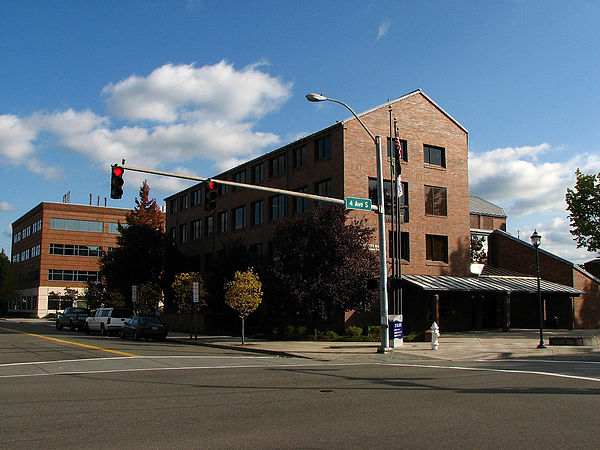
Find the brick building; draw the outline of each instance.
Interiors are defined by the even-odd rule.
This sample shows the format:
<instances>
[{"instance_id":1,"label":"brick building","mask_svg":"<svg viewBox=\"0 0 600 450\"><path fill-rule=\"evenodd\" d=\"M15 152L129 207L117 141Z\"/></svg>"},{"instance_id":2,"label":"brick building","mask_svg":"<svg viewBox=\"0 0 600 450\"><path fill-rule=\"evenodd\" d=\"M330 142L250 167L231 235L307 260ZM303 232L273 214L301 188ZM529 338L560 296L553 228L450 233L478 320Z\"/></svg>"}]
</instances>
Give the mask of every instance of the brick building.
<instances>
[{"instance_id":1,"label":"brick building","mask_svg":"<svg viewBox=\"0 0 600 450\"><path fill-rule=\"evenodd\" d=\"M98 281L99 257L102 251L107 251L116 246L116 239L118 235L117 223L125 223L125 216L131 210L72 204L43 202L12 223L12 267L17 279L20 299L10 304L9 309L15 311L34 313L41 317L64 307L47 295L52 292L62 294L65 288L71 288L81 292L89 281Z\"/></svg>"},{"instance_id":2,"label":"brick building","mask_svg":"<svg viewBox=\"0 0 600 450\"><path fill-rule=\"evenodd\" d=\"M373 134L382 136L386 204L391 203L390 131L392 119L396 117L403 150L402 170L404 217L401 240L403 273L439 275L467 275L469 265L469 199L467 157L468 151L468 131L422 91L418 90L359 114L363 121ZM218 175L213 178L310 193L341 199L351 197L376 199L376 154L373 142L357 120L351 117ZM203 185L199 184L164 199L167 206L166 227L182 252L195 261L195 269L203 271L207 262L229 242L239 240L252 252L263 255L269 253L273 222L282 217L304 212L315 206L315 201L245 189L232 189L223 185L214 215L203 209ZM377 228L376 213L353 211L355 215L366 216L369 226ZM376 250L377 234L373 243Z\"/></svg>"},{"instance_id":3,"label":"brick building","mask_svg":"<svg viewBox=\"0 0 600 450\"><path fill-rule=\"evenodd\" d=\"M580 296L554 296L549 294L544 296L544 316L548 326L558 328L600 328L600 279L579 266L544 250L540 246L539 253L541 278L548 281L575 288L582 292ZM521 240L502 231L497 230L490 234L488 241L489 251L489 265L494 268L516 272L520 274L532 277L537 277L535 249L530 243ZM535 324L536 318L533 313L537 310L532 306L528 321ZM527 308L522 308L525 316Z\"/></svg>"}]
</instances>

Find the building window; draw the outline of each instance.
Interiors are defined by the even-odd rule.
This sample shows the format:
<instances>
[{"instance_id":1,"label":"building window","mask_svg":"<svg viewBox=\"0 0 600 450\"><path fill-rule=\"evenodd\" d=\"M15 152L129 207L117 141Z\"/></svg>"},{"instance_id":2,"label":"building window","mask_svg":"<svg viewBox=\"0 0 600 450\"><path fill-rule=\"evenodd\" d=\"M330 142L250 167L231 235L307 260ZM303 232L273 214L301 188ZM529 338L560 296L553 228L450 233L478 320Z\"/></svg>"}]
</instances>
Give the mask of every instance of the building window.
<instances>
[{"instance_id":1,"label":"building window","mask_svg":"<svg viewBox=\"0 0 600 450\"><path fill-rule=\"evenodd\" d=\"M233 209L233 229L236 230L243 228L246 226L246 205Z\"/></svg>"},{"instance_id":2,"label":"building window","mask_svg":"<svg viewBox=\"0 0 600 450\"><path fill-rule=\"evenodd\" d=\"M197 189L191 192L192 199L192 206L199 206L201 205L202 191L201 189Z\"/></svg>"},{"instance_id":3,"label":"building window","mask_svg":"<svg viewBox=\"0 0 600 450\"><path fill-rule=\"evenodd\" d=\"M279 219L285 217L286 213L285 208L285 195L279 195L269 198L270 208L270 219L273 220Z\"/></svg>"},{"instance_id":4,"label":"building window","mask_svg":"<svg viewBox=\"0 0 600 450\"><path fill-rule=\"evenodd\" d=\"M327 197L331 196L331 179L328 179L315 183L315 194L322 196ZM318 207L323 207L326 203L320 200L317 204Z\"/></svg>"},{"instance_id":5,"label":"building window","mask_svg":"<svg viewBox=\"0 0 600 450\"><path fill-rule=\"evenodd\" d=\"M398 204L400 207L400 215L405 223L409 222L409 197L408 182L402 182L402 194L398 199ZM392 194L393 192L391 180L383 180L384 190L384 205L386 217L386 220L391 221L392 217ZM378 204L377 191L377 179L373 178L369 178L369 198L375 206Z\"/></svg>"},{"instance_id":6,"label":"building window","mask_svg":"<svg viewBox=\"0 0 600 450\"><path fill-rule=\"evenodd\" d=\"M389 244L388 249L388 257L392 258L392 248L397 252L399 250L401 259L405 261L410 261L410 257L409 232L401 232L400 244L400 248L394 248L395 243L394 234L391 230L388 233L388 240Z\"/></svg>"},{"instance_id":7,"label":"building window","mask_svg":"<svg viewBox=\"0 0 600 450\"><path fill-rule=\"evenodd\" d=\"M447 216L447 192L446 188L440 187L429 186L425 185L425 213L428 215Z\"/></svg>"},{"instance_id":8,"label":"building window","mask_svg":"<svg viewBox=\"0 0 600 450\"><path fill-rule=\"evenodd\" d=\"M294 210L293 208L294 215L295 214L300 214L304 213L308 211L308 200L307 198L299 197L293 197ZM307 193L308 193L308 186L307 188L306 186L295 190L298 192Z\"/></svg>"},{"instance_id":9,"label":"building window","mask_svg":"<svg viewBox=\"0 0 600 450\"><path fill-rule=\"evenodd\" d=\"M256 257L260 257L263 256L263 244L261 243L257 243L249 246L249 252L250 256Z\"/></svg>"},{"instance_id":10,"label":"building window","mask_svg":"<svg viewBox=\"0 0 600 450\"><path fill-rule=\"evenodd\" d=\"M442 167L446 168L445 148L428 145L424 145L424 161L425 163Z\"/></svg>"},{"instance_id":11,"label":"building window","mask_svg":"<svg viewBox=\"0 0 600 450\"><path fill-rule=\"evenodd\" d=\"M303 145L302 147L299 147L292 150L292 169L296 169L306 165L307 161L308 149L307 145Z\"/></svg>"},{"instance_id":12,"label":"building window","mask_svg":"<svg viewBox=\"0 0 600 450\"><path fill-rule=\"evenodd\" d=\"M253 166L251 170L252 170L252 181L253 183L257 183L263 181L264 177L263 172L263 165L261 164L256 164L258 165Z\"/></svg>"},{"instance_id":13,"label":"building window","mask_svg":"<svg viewBox=\"0 0 600 450\"><path fill-rule=\"evenodd\" d=\"M42 219L39 219L39 220L32 224L32 232L35 233L41 230L42 226Z\"/></svg>"},{"instance_id":14,"label":"building window","mask_svg":"<svg viewBox=\"0 0 600 450\"><path fill-rule=\"evenodd\" d=\"M56 218L51 218L50 228L55 230L76 231L92 232L96 232L103 233L103 222L81 220L77 220Z\"/></svg>"},{"instance_id":15,"label":"building window","mask_svg":"<svg viewBox=\"0 0 600 450\"><path fill-rule=\"evenodd\" d=\"M31 248L31 257L41 256L41 245L39 244ZM99 247L98 247L99 249L101 248Z\"/></svg>"},{"instance_id":16,"label":"building window","mask_svg":"<svg viewBox=\"0 0 600 450\"><path fill-rule=\"evenodd\" d=\"M448 263L448 236L426 235L426 260L434 262L441 262Z\"/></svg>"},{"instance_id":17,"label":"building window","mask_svg":"<svg viewBox=\"0 0 600 450\"><path fill-rule=\"evenodd\" d=\"M480 229L480 216L475 214L471 214L470 217L470 226L471 228Z\"/></svg>"},{"instance_id":18,"label":"building window","mask_svg":"<svg viewBox=\"0 0 600 450\"><path fill-rule=\"evenodd\" d=\"M408 161L407 142L406 140L400 140L401 152L401 160L406 162ZM389 136L387 139L387 157L391 159L392 151L392 145L393 141ZM397 159L397 151L395 151L394 155Z\"/></svg>"},{"instance_id":19,"label":"building window","mask_svg":"<svg viewBox=\"0 0 600 450\"><path fill-rule=\"evenodd\" d=\"M219 196L223 196L227 194L227 185L221 184L222 183L217 183L217 187L218 193Z\"/></svg>"},{"instance_id":20,"label":"building window","mask_svg":"<svg viewBox=\"0 0 600 450\"><path fill-rule=\"evenodd\" d=\"M179 228L179 235L180 241L183 245L184 244L188 242L188 225L186 224L182 224Z\"/></svg>"},{"instance_id":21,"label":"building window","mask_svg":"<svg viewBox=\"0 0 600 450\"><path fill-rule=\"evenodd\" d=\"M235 182L242 183L246 183L246 171L244 170L239 172L238 172L233 175L233 181ZM239 188L235 187L232 189L235 190Z\"/></svg>"},{"instance_id":22,"label":"building window","mask_svg":"<svg viewBox=\"0 0 600 450\"><path fill-rule=\"evenodd\" d=\"M228 230L227 218L228 216L227 211L223 211L218 214L217 220L218 232L221 233L226 233Z\"/></svg>"},{"instance_id":23,"label":"building window","mask_svg":"<svg viewBox=\"0 0 600 450\"><path fill-rule=\"evenodd\" d=\"M331 134L324 137L316 140L315 140L314 144L315 152L315 162L323 159L331 159Z\"/></svg>"},{"instance_id":24,"label":"building window","mask_svg":"<svg viewBox=\"0 0 600 450\"><path fill-rule=\"evenodd\" d=\"M171 199L169 203L169 213L171 214L175 214L177 211L177 199L175 198L173 199Z\"/></svg>"},{"instance_id":25,"label":"building window","mask_svg":"<svg viewBox=\"0 0 600 450\"><path fill-rule=\"evenodd\" d=\"M49 269L48 272L48 281L64 281L87 282L98 282L99 280L98 272L96 271L63 270Z\"/></svg>"},{"instance_id":26,"label":"building window","mask_svg":"<svg viewBox=\"0 0 600 450\"><path fill-rule=\"evenodd\" d=\"M214 218L213 216L209 216L207 217L206 218L206 226L205 228L207 237L213 235L214 231Z\"/></svg>"},{"instance_id":27,"label":"building window","mask_svg":"<svg viewBox=\"0 0 600 450\"><path fill-rule=\"evenodd\" d=\"M119 226L120 224L121 228L127 228L129 225L127 223L123 224L115 223L109 223L108 226L108 233L113 234L118 234L120 233L119 228Z\"/></svg>"},{"instance_id":28,"label":"building window","mask_svg":"<svg viewBox=\"0 0 600 450\"><path fill-rule=\"evenodd\" d=\"M176 242L176 235L177 237L176 227L172 227L170 230L170 235L173 242Z\"/></svg>"},{"instance_id":29,"label":"building window","mask_svg":"<svg viewBox=\"0 0 600 450\"><path fill-rule=\"evenodd\" d=\"M102 247L97 246L75 245L62 244L58 244L50 243L49 254L52 255L78 256L101 257Z\"/></svg>"},{"instance_id":30,"label":"building window","mask_svg":"<svg viewBox=\"0 0 600 450\"><path fill-rule=\"evenodd\" d=\"M263 224L263 202L264 201L260 200L255 202L252 205L252 225L259 225Z\"/></svg>"},{"instance_id":31,"label":"building window","mask_svg":"<svg viewBox=\"0 0 600 450\"><path fill-rule=\"evenodd\" d=\"M201 220L196 220L191 223L191 240L200 240L201 238Z\"/></svg>"},{"instance_id":32,"label":"building window","mask_svg":"<svg viewBox=\"0 0 600 450\"><path fill-rule=\"evenodd\" d=\"M184 195L180 197L180 209L183 210L188 209L189 205L189 198L188 194L184 194Z\"/></svg>"},{"instance_id":33,"label":"building window","mask_svg":"<svg viewBox=\"0 0 600 450\"><path fill-rule=\"evenodd\" d=\"M269 177L275 177L281 175L285 173L286 167L286 157L285 152L269 160Z\"/></svg>"}]
</instances>

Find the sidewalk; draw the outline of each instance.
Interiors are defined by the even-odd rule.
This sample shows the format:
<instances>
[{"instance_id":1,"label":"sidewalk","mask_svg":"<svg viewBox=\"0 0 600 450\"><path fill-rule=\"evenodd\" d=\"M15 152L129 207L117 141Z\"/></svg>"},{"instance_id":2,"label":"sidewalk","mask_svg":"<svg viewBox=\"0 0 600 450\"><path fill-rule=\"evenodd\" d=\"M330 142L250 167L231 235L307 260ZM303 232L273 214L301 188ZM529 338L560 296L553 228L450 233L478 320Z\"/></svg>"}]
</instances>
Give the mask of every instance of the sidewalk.
<instances>
[{"instance_id":1,"label":"sidewalk","mask_svg":"<svg viewBox=\"0 0 600 450\"><path fill-rule=\"evenodd\" d=\"M407 342L385 354L376 353L380 343L372 342L293 341L274 341L246 339L246 344L242 347L240 338L230 337L199 336L197 341L182 333L171 333L169 339L181 342L239 351L323 360L364 360L377 359L434 360L459 361L487 359L533 357L551 357L557 355L580 355L600 352L600 347L596 345L574 346L548 345L550 336L600 336L599 330L549 330L544 332L545 349L538 349L539 330L513 330L509 333L495 331L451 332L443 334L439 340L439 350L432 350L430 342Z\"/></svg>"},{"instance_id":2,"label":"sidewalk","mask_svg":"<svg viewBox=\"0 0 600 450\"><path fill-rule=\"evenodd\" d=\"M168 338L169 342L179 342L185 344L192 344L237 351L288 357L296 357L327 361L336 360L351 360L360 361L397 359L407 361L433 360L448 361L462 361L505 358L548 357L559 355L600 355L600 337L596 341L596 345L570 346L549 345L550 337L600 336L600 330L595 329L563 330L544 330L544 339L547 349L536 349L539 342L539 331L532 329L515 329L507 333L500 331L443 332L439 340L439 350L432 350L430 342L407 342L385 354L378 353L379 342L292 341L272 341L247 338L246 345L242 346L240 337L224 336L198 336L197 340L188 338L190 333L170 332ZM55 322L41 319L0 319L0 320L37 323L43 322L53 327Z\"/></svg>"}]
</instances>

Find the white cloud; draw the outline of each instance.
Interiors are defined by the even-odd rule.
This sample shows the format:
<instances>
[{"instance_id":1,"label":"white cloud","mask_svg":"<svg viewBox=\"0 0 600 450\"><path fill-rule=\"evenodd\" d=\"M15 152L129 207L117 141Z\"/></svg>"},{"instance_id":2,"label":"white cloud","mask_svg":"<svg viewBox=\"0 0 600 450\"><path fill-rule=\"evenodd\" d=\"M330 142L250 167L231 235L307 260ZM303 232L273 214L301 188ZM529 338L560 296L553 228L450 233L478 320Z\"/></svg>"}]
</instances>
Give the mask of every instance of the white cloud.
<instances>
[{"instance_id":1,"label":"white cloud","mask_svg":"<svg viewBox=\"0 0 600 450\"><path fill-rule=\"evenodd\" d=\"M469 176L470 192L494 203L504 208L508 216L507 224L513 235L521 234L522 239L529 242L529 236L535 228L543 236L542 248L560 257L576 263L581 263L592 259L595 255L582 248L578 249L570 232L565 200L566 188L575 185L575 169L580 166L585 173L595 173L600 171L600 158L594 154L574 154L569 160L558 162L542 162L539 157L558 150L565 154L563 149L552 148L548 143L538 145L495 149L485 153L469 153Z\"/></svg>"},{"instance_id":2,"label":"white cloud","mask_svg":"<svg viewBox=\"0 0 600 450\"><path fill-rule=\"evenodd\" d=\"M509 214L516 217L538 212L547 211L559 208L564 210L565 204L564 200L566 189L572 181L574 172L573 164L561 162L553 163L548 162L540 163L537 158L540 153L548 152L551 148L549 144L545 143L539 145L496 149L480 154L470 153L469 158L469 180L471 193L496 203L505 208Z\"/></svg>"},{"instance_id":3,"label":"white cloud","mask_svg":"<svg viewBox=\"0 0 600 450\"><path fill-rule=\"evenodd\" d=\"M388 32L390 28L391 24L391 20L387 18L382 21L378 28L377 40L378 40L385 36Z\"/></svg>"},{"instance_id":4,"label":"white cloud","mask_svg":"<svg viewBox=\"0 0 600 450\"><path fill-rule=\"evenodd\" d=\"M0 202L0 211L16 211L17 209L17 207L7 202Z\"/></svg>"},{"instance_id":5,"label":"white cloud","mask_svg":"<svg viewBox=\"0 0 600 450\"><path fill-rule=\"evenodd\" d=\"M38 112L24 118L11 115L0 116L0 161L23 165L33 172L52 179L60 172L43 160L51 160L47 150L62 149L81 156L97 164L107 165L124 159L131 166L168 169L171 165L198 159L207 160L212 169L229 168L232 162L248 160L260 154L265 148L279 144L280 138L276 135L255 130L255 120L279 107L291 95L291 85L261 71L262 61L239 70L223 61L212 66L176 65L168 64L156 69L146 77L132 76L104 88L109 110L127 119L142 122L115 125L110 116L101 116L91 111L74 111Z\"/></svg>"},{"instance_id":6,"label":"white cloud","mask_svg":"<svg viewBox=\"0 0 600 450\"><path fill-rule=\"evenodd\" d=\"M6 237L12 238L12 225L9 225L4 229L3 234Z\"/></svg>"},{"instance_id":7,"label":"white cloud","mask_svg":"<svg viewBox=\"0 0 600 450\"><path fill-rule=\"evenodd\" d=\"M238 71L230 64L222 61L214 65L209 65L197 68L194 64L182 65L167 64L156 69L146 77L132 76L115 84L110 84L102 90L107 96L106 102L110 112L124 118L131 120L147 120L165 123L174 122L186 117L191 111L198 117L208 117L236 121L258 118L277 108L289 98L291 85L258 70L259 64L255 64Z\"/></svg>"},{"instance_id":8,"label":"white cloud","mask_svg":"<svg viewBox=\"0 0 600 450\"><path fill-rule=\"evenodd\" d=\"M0 157L6 158L9 162L18 163L33 153L35 149L31 142L35 136L36 130L30 127L16 116L12 115L0 115Z\"/></svg>"}]
</instances>

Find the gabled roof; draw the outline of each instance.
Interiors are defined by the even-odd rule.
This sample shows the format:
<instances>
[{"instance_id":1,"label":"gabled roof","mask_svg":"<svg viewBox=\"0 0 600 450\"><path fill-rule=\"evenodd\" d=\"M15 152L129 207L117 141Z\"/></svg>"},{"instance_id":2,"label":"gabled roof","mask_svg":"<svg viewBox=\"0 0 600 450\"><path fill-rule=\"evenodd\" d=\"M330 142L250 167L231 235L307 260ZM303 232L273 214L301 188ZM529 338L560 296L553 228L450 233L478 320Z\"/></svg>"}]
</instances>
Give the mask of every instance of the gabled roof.
<instances>
[{"instance_id":1,"label":"gabled roof","mask_svg":"<svg viewBox=\"0 0 600 450\"><path fill-rule=\"evenodd\" d=\"M402 280L407 283L414 285L426 291L439 291L484 292L523 293L532 294L537 293L537 278L533 277L466 277L431 275L403 275ZM572 287L550 282L545 280L541 280L540 287L542 293L551 294L566 294L572 296L578 296L584 292Z\"/></svg>"},{"instance_id":2,"label":"gabled roof","mask_svg":"<svg viewBox=\"0 0 600 450\"><path fill-rule=\"evenodd\" d=\"M545 250L540 247L539 250L540 253L550 257L559 261L566 265L571 266L575 270L594 281L600 284L600 279L596 277L578 265L574 263L549 252ZM523 240L517 238L503 231L499 230L495 230L489 235L491 236L497 234L510 239L522 245L529 247L534 251L535 249L533 245Z\"/></svg>"},{"instance_id":3,"label":"gabled roof","mask_svg":"<svg viewBox=\"0 0 600 450\"><path fill-rule=\"evenodd\" d=\"M475 214L494 217L506 218L507 216L502 208L475 195L470 195L469 205L470 213Z\"/></svg>"},{"instance_id":4,"label":"gabled roof","mask_svg":"<svg viewBox=\"0 0 600 450\"><path fill-rule=\"evenodd\" d=\"M436 103L420 89L414 91L405 95L372 108L368 110L361 113L357 113L358 117L361 117L381 108L388 106L406 99L415 95L421 95L424 97L440 111L466 133L468 134L468 130L449 114ZM343 124L355 119L354 117L350 117L340 122Z\"/></svg>"}]
</instances>

